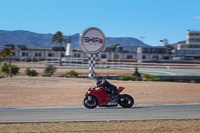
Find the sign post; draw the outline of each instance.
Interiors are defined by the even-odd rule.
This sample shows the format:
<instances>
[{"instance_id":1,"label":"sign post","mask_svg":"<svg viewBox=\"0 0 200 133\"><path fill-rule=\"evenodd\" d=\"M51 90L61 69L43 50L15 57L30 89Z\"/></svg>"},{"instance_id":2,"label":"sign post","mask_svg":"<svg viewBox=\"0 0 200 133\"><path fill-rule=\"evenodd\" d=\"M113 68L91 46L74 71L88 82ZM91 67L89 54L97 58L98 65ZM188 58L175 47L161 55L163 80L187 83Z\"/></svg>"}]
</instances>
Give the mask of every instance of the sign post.
<instances>
[{"instance_id":1,"label":"sign post","mask_svg":"<svg viewBox=\"0 0 200 133\"><path fill-rule=\"evenodd\" d=\"M106 40L104 33L99 29L95 27L92 27L88 28L81 33L83 34L81 34L79 39L79 43L81 47L84 52L88 53L88 57L89 71L89 78L94 78L95 76L94 71L96 60L96 54L100 52L104 49Z\"/></svg>"}]
</instances>

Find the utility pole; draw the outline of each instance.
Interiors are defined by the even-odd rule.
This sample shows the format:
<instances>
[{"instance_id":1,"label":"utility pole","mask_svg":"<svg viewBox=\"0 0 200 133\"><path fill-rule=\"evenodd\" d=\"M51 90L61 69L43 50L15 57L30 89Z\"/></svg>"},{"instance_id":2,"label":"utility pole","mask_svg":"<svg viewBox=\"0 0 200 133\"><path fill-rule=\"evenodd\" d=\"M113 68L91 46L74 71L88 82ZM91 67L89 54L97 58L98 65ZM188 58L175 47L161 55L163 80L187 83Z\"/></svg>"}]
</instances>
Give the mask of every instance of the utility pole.
<instances>
[{"instance_id":1,"label":"utility pole","mask_svg":"<svg viewBox=\"0 0 200 133\"><path fill-rule=\"evenodd\" d=\"M143 41L145 37L143 36L140 37L143 44Z\"/></svg>"}]
</instances>

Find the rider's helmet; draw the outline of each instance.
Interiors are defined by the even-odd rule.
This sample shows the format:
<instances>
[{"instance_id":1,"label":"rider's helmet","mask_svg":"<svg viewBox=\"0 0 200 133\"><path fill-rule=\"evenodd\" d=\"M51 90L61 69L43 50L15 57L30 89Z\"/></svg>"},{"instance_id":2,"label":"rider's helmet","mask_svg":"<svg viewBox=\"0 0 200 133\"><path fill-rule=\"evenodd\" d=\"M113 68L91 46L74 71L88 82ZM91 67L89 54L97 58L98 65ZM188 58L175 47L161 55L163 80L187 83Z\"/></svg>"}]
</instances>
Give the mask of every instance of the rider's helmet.
<instances>
[{"instance_id":1,"label":"rider's helmet","mask_svg":"<svg viewBox=\"0 0 200 133\"><path fill-rule=\"evenodd\" d=\"M96 84L97 86L102 85L105 81L105 79L100 76L95 78Z\"/></svg>"}]
</instances>

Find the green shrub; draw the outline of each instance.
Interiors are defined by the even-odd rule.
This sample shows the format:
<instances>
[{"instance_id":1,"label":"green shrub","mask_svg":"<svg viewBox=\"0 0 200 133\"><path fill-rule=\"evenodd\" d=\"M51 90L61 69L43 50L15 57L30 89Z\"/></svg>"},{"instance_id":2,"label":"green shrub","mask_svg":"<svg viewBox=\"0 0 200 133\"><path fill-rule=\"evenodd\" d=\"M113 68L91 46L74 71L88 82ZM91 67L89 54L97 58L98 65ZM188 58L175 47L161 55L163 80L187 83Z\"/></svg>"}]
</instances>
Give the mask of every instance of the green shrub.
<instances>
[{"instance_id":1,"label":"green shrub","mask_svg":"<svg viewBox=\"0 0 200 133\"><path fill-rule=\"evenodd\" d=\"M6 62L2 64L4 65L1 66L1 72L5 73L8 77L9 73L9 67L7 63ZM12 73L12 74L16 76L19 72L20 67L19 67L15 65L11 65Z\"/></svg>"},{"instance_id":2,"label":"green shrub","mask_svg":"<svg viewBox=\"0 0 200 133\"><path fill-rule=\"evenodd\" d=\"M1 72L5 73L7 76L9 73L9 68L7 63L3 63L3 65L1 67Z\"/></svg>"},{"instance_id":3,"label":"green shrub","mask_svg":"<svg viewBox=\"0 0 200 133\"><path fill-rule=\"evenodd\" d=\"M112 77L108 75L107 74L106 79L112 79Z\"/></svg>"},{"instance_id":4,"label":"green shrub","mask_svg":"<svg viewBox=\"0 0 200 133\"><path fill-rule=\"evenodd\" d=\"M141 81L142 79L141 75L138 71L137 65L135 68L134 74L133 72L132 76L135 76L137 81Z\"/></svg>"},{"instance_id":5,"label":"green shrub","mask_svg":"<svg viewBox=\"0 0 200 133\"><path fill-rule=\"evenodd\" d=\"M144 74L142 77L144 81L160 81L160 78L159 77L155 77L149 74Z\"/></svg>"},{"instance_id":6,"label":"green shrub","mask_svg":"<svg viewBox=\"0 0 200 133\"><path fill-rule=\"evenodd\" d=\"M147 81L149 79L153 77L152 75L148 74L143 74L142 76L143 80Z\"/></svg>"},{"instance_id":7,"label":"green shrub","mask_svg":"<svg viewBox=\"0 0 200 133\"><path fill-rule=\"evenodd\" d=\"M67 72L65 76L65 77L76 78L78 77L78 73L76 71L72 70L68 72Z\"/></svg>"},{"instance_id":8,"label":"green shrub","mask_svg":"<svg viewBox=\"0 0 200 133\"><path fill-rule=\"evenodd\" d=\"M130 78L127 76L121 76L120 75L119 80L128 80Z\"/></svg>"},{"instance_id":9,"label":"green shrub","mask_svg":"<svg viewBox=\"0 0 200 133\"><path fill-rule=\"evenodd\" d=\"M136 81L136 77L134 76L121 76L120 75L119 80L123 80L128 81L129 80Z\"/></svg>"},{"instance_id":10,"label":"green shrub","mask_svg":"<svg viewBox=\"0 0 200 133\"><path fill-rule=\"evenodd\" d=\"M16 66L17 65L13 65L11 66L12 72L12 74L16 76L19 72L20 67Z\"/></svg>"},{"instance_id":11,"label":"green shrub","mask_svg":"<svg viewBox=\"0 0 200 133\"><path fill-rule=\"evenodd\" d=\"M150 78L146 81L158 81L162 80L158 77L153 77L151 78Z\"/></svg>"},{"instance_id":12,"label":"green shrub","mask_svg":"<svg viewBox=\"0 0 200 133\"><path fill-rule=\"evenodd\" d=\"M135 72L134 70L133 76L140 77L141 77L141 75L138 71L138 69L139 68L135 67Z\"/></svg>"},{"instance_id":13,"label":"green shrub","mask_svg":"<svg viewBox=\"0 0 200 133\"><path fill-rule=\"evenodd\" d=\"M27 68L25 71L26 75L31 76L31 77L34 76L38 76L38 72L34 70L30 70L30 68Z\"/></svg>"},{"instance_id":14,"label":"green shrub","mask_svg":"<svg viewBox=\"0 0 200 133\"><path fill-rule=\"evenodd\" d=\"M55 71L56 73L56 69L58 69L52 65L48 65L46 68L45 66L44 75L42 76L47 77L51 77L52 76Z\"/></svg>"}]
</instances>

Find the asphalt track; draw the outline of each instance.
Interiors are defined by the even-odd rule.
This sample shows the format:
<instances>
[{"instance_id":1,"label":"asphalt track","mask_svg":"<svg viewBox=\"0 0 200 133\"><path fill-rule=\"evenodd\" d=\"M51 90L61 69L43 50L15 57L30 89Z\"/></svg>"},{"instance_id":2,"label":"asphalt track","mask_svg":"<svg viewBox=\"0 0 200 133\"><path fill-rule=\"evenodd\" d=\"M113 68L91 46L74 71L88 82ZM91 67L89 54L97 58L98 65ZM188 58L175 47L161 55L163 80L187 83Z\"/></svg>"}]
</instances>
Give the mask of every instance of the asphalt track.
<instances>
[{"instance_id":1,"label":"asphalt track","mask_svg":"<svg viewBox=\"0 0 200 133\"><path fill-rule=\"evenodd\" d=\"M13 123L22 122L20 123L29 122L62 122L93 121L105 121L128 120L147 120L180 119L200 119L200 103L194 103L192 104L176 104L154 105L136 105L131 108L111 107L99 107L95 109L87 109L83 107L52 107L30 108L18 108L0 109L0 123Z\"/></svg>"},{"instance_id":2,"label":"asphalt track","mask_svg":"<svg viewBox=\"0 0 200 133\"><path fill-rule=\"evenodd\" d=\"M140 72L152 74L160 76L166 76L164 75L169 76L171 75L175 76L173 75L180 76L200 76L200 72L199 69L196 69L196 72L195 69L191 70L192 69L172 69L174 70L170 69L162 69L158 68L160 69L157 69L153 68L155 69L149 68L140 68L139 71ZM132 68L132 69L129 70L135 71L136 70Z\"/></svg>"}]
</instances>

